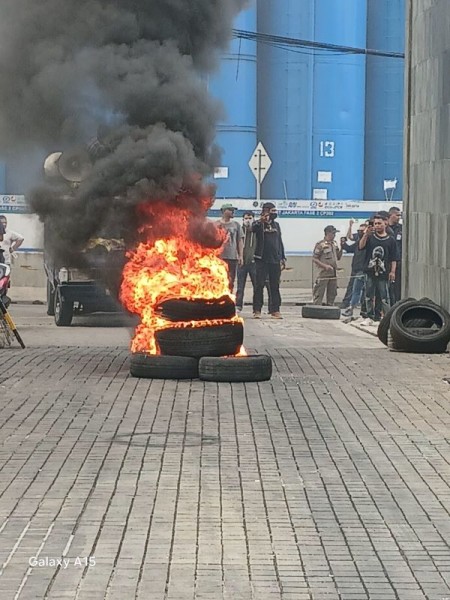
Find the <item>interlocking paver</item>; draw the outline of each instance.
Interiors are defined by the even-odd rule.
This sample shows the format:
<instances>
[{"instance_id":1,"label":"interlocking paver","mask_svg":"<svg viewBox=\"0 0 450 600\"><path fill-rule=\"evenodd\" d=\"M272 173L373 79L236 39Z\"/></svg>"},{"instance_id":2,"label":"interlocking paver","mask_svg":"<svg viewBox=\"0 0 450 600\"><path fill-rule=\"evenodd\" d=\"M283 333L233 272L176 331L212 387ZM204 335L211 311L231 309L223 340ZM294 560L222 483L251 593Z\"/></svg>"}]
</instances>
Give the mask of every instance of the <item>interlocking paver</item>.
<instances>
[{"instance_id":1,"label":"interlocking paver","mask_svg":"<svg viewBox=\"0 0 450 600\"><path fill-rule=\"evenodd\" d=\"M126 341L117 329L117 345L100 344L102 329L77 331L75 347L67 330L67 343L54 346L52 324L43 317L36 328L28 327L29 350L0 350L5 376L0 383L0 598L7 600L48 599L63 600L149 600L225 599L230 600L442 600L450 595L450 387L442 378L450 374L449 356L426 357L388 352L377 340L341 323L303 321L292 307L283 322L246 322L247 346L272 355L275 367L271 383L230 384L137 380L129 377ZM52 564L32 565L29 558L54 559L65 556L68 567Z\"/></svg>"}]
</instances>

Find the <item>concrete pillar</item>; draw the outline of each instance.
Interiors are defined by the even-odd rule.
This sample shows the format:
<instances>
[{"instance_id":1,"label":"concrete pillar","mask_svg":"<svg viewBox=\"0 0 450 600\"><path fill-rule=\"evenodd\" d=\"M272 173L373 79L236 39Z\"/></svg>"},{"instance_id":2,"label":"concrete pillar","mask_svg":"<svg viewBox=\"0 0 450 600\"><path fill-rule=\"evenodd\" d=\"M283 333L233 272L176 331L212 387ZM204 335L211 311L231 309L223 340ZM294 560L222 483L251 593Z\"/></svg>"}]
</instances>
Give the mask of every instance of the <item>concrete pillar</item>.
<instances>
[{"instance_id":1,"label":"concrete pillar","mask_svg":"<svg viewBox=\"0 0 450 600\"><path fill-rule=\"evenodd\" d=\"M450 13L448 0L408 0L406 70L406 106L404 190L405 210L404 295L418 297L427 296L450 310L450 77Z\"/></svg>"}]
</instances>

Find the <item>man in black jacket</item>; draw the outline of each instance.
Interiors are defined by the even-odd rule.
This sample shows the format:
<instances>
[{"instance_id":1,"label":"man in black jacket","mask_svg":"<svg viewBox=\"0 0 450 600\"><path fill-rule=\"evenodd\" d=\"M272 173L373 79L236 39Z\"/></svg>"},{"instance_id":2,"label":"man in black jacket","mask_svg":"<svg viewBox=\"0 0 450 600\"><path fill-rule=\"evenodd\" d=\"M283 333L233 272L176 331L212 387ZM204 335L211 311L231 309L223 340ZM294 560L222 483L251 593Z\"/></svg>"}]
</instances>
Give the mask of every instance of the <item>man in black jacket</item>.
<instances>
[{"instance_id":1,"label":"man in black jacket","mask_svg":"<svg viewBox=\"0 0 450 600\"><path fill-rule=\"evenodd\" d=\"M368 222L360 224L357 234L352 234L349 239L355 243L351 246L346 243L342 244L343 249L354 253L352 264L352 275L351 282L352 284L349 305L341 314L345 317L353 317L353 312L355 307L361 304L361 316L366 319L365 304L365 295L364 291L365 285L365 276L364 272L366 253L365 249L359 249L359 242L362 238L368 226Z\"/></svg>"},{"instance_id":2,"label":"man in black jacket","mask_svg":"<svg viewBox=\"0 0 450 600\"><path fill-rule=\"evenodd\" d=\"M394 206L389 209L389 215L387 232L395 239L397 247L397 256L398 260L396 272L396 278L390 289L391 297L391 303L394 304L401 299L402 268L402 225L400 222L402 215L400 208Z\"/></svg>"},{"instance_id":3,"label":"man in black jacket","mask_svg":"<svg viewBox=\"0 0 450 600\"><path fill-rule=\"evenodd\" d=\"M256 279L253 298L253 306L254 318L261 318L261 312L263 304L263 290L267 278L269 282L270 296L270 313L273 319L281 319L280 308L281 304L280 285L281 272L285 267L286 260L280 225L276 222L277 212L275 205L269 201L263 204L261 218L253 224L252 229L256 237L255 261L256 273Z\"/></svg>"}]
</instances>

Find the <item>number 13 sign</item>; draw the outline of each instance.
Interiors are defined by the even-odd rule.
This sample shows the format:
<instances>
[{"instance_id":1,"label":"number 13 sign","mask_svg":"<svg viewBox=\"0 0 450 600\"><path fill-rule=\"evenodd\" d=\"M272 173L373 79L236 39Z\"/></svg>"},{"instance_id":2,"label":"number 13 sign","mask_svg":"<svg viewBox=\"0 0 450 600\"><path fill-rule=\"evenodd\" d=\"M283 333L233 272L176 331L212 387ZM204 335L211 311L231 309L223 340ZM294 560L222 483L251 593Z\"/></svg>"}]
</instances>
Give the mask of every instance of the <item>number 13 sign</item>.
<instances>
[{"instance_id":1,"label":"number 13 sign","mask_svg":"<svg viewBox=\"0 0 450 600\"><path fill-rule=\"evenodd\" d=\"M331 158L335 157L335 142L331 141L321 141L320 144L320 157Z\"/></svg>"}]
</instances>

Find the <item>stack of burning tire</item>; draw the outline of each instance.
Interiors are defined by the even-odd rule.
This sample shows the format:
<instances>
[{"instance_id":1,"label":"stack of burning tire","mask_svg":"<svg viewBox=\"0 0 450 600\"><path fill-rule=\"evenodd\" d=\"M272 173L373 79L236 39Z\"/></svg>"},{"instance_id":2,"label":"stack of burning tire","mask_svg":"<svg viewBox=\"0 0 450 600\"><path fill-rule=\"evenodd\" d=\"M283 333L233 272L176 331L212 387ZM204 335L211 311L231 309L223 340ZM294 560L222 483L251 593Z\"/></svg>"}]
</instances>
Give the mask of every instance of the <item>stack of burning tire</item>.
<instances>
[{"instance_id":1,"label":"stack of burning tire","mask_svg":"<svg viewBox=\"0 0 450 600\"><path fill-rule=\"evenodd\" d=\"M445 310L426 297L419 301L409 298L396 303L386 314L378 327L378 336L381 341L392 350L414 353L433 354L446 352L450 341L450 314Z\"/></svg>"},{"instance_id":2,"label":"stack of burning tire","mask_svg":"<svg viewBox=\"0 0 450 600\"><path fill-rule=\"evenodd\" d=\"M167 300L158 305L156 312L166 322L170 322L171 326L167 326L156 331L155 338L159 354L151 354L139 352L132 355L130 371L133 376L158 379L192 379L199 378L206 381L237 382L270 380L272 373L272 362L269 356L263 355L246 356L241 352L244 334L242 320L236 316L236 305L228 295L213 300L195 299L173 299Z\"/></svg>"}]
</instances>

